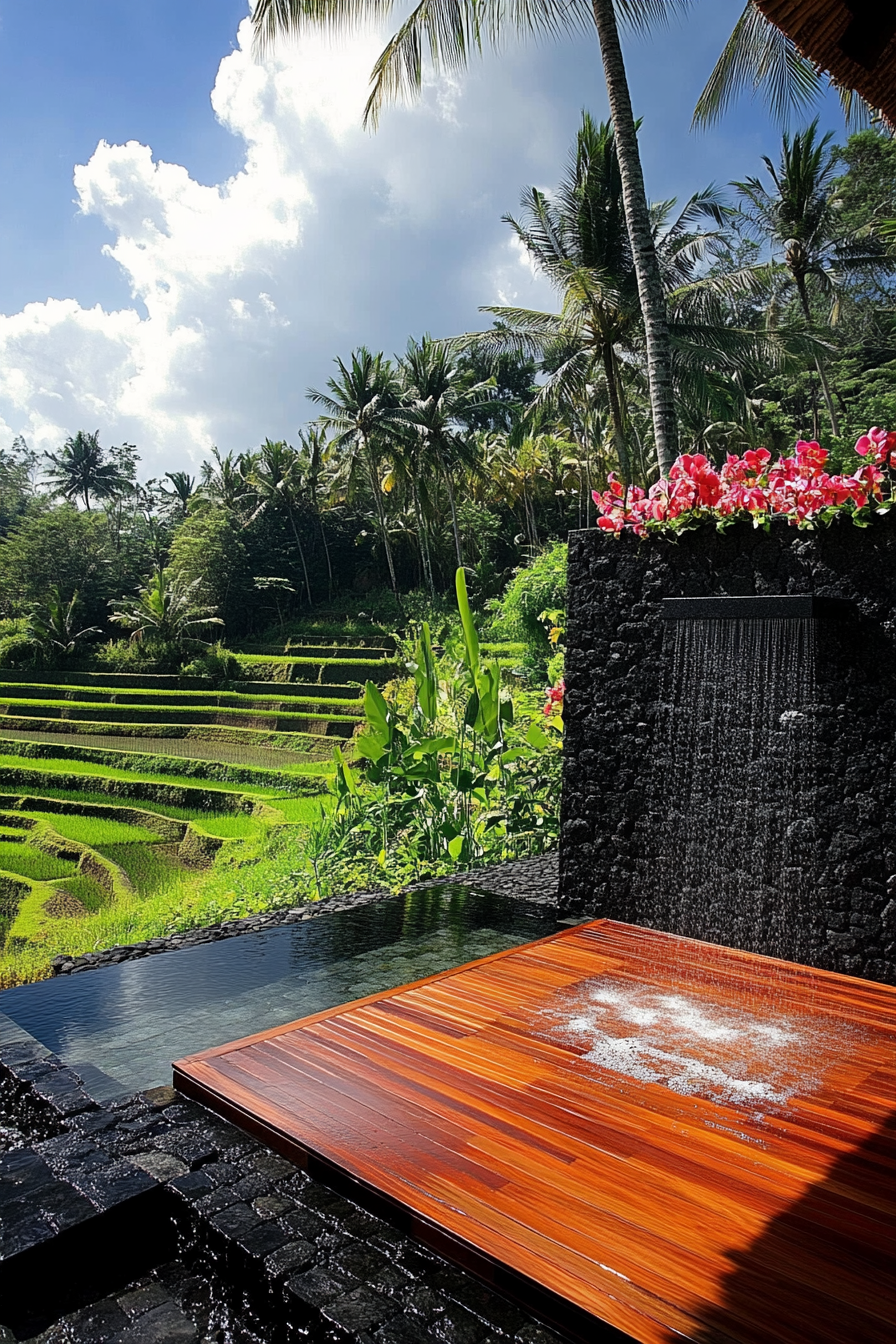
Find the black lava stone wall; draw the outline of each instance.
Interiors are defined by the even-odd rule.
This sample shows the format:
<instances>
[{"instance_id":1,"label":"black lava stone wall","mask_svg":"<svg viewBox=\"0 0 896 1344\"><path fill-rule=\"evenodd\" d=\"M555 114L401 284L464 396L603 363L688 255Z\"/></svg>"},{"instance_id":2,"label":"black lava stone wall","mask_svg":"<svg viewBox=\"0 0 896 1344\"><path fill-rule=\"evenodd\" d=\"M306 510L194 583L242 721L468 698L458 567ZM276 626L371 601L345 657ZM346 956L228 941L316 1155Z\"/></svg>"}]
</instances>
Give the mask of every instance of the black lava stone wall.
<instances>
[{"instance_id":1,"label":"black lava stone wall","mask_svg":"<svg viewBox=\"0 0 896 1344\"><path fill-rule=\"evenodd\" d=\"M854 621L817 623L816 762L812 927L802 960L820 967L896 984L896 519L891 515L862 530L846 521L814 533L777 525L768 533L740 523L722 534L710 528L687 532L674 541L577 531L570 536L560 900L563 913L663 927L645 897L644 836L650 833L651 775L665 667L669 657L660 611L663 598L803 594L851 599L858 610ZM734 929L708 929L708 940L746 946Z\"/></svg>"}]
</instances>

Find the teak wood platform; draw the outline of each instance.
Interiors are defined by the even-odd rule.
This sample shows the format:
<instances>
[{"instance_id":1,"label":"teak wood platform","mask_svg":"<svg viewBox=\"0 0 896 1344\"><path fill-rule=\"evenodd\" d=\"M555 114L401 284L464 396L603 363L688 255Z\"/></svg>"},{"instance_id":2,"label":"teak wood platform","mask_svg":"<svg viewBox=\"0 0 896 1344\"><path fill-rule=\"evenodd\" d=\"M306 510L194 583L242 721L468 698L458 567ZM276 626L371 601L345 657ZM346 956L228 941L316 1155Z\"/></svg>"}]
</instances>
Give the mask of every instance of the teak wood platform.
<instances>
[{"instance_id":1,"label":"teak wood platform","mask_svg":"<svg viewBox=\"0 0 896 1344\"><path fill-rule=\"evenodd\" d=\"M607 921L597 921L443 974L199 1054L175 1065L176 1086L242 1125L303 1166L392 1218L574 1338L793 1344L892 1344L896 1337L896 989Z\"/></svg>"}]
</instances>

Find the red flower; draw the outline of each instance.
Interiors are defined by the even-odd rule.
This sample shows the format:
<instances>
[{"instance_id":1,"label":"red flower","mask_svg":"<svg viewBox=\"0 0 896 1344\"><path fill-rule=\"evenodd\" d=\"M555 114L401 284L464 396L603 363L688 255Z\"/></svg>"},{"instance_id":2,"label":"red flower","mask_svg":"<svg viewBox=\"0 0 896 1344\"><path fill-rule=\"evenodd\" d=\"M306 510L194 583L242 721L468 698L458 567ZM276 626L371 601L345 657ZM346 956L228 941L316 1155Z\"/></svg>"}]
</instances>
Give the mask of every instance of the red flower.
<instances>
[{"instance_id":1,"label":"red flower","mask_svg":"<svg viewBox=\"0 0 896 1344\"><path fill-rule=\"evenodd\" d=\"M857 510L882 497L881 485L886 468L896 471L896 432L873 427L855 443L858 456L870 459L857 467L852 475L831 475L824 469L829 453L816 441L797 441L793 456L771 462L771 453L765 448L747 450L742 457L730 453L719 471L703 454L682 454L671 467L668 478L657 481L646 495L640 487L626 488L611 474L606 492L592 492L598 513L597 526L610 533L619 533L627 527L643 536L652 524L663 524L692 515L726 517L747 513L758 521L771 515L784 516L794 523L809 523L825 510L850 506Z\"/></svg>"},{"instance_id":2,"label":"red flower","mask_svg":"<svg viewBox=\"0 0 896 1344\"><path fill-rule=\"evenodd\" d=\"M557 705L562 713L563 704L565 693L565 678L562 678L555 686L547 688L546 694L547 698L543 710L544 716L549 716Z\"/></svg>"}]
</instances>

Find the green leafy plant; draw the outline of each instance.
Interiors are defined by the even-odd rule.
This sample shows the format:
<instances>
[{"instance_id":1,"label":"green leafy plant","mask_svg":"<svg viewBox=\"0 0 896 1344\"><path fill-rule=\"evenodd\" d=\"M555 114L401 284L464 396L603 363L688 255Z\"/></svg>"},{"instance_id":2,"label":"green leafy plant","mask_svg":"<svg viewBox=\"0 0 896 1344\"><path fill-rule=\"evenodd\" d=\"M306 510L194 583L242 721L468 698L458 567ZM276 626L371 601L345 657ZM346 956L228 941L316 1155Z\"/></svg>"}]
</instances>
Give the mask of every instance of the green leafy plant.
<instances>
[{"instance_id":1,"label":"green leafy plant","mask_svg":"<svg viewBox=\"0 0 896 1344\"><path fill-rule=\"evenodd\" d=\"M543 850L557 839L556 787L559 764L559 722L544 728L533 722L517 727L512 697L503 685L498 660L483 656L468 597L464 570L456 571L456 593L462 633L456 647L437 657L428 623L422 623L408 667L414 690L408 705L369 682L365 689L365 728L356 741L358 756L366 763L363 776L357 776L339 752L335 760L335 813L317 828L314 840L316 881L325 856L328 865L368 863L367 877L396 885L413 877Z\"/></svg>"},{"instance_id":2,"label":"green leafy plant","mask_svg":"<svg viewBox=\"0 0 896 1344\"><path fill-rule=\"evenodd\" d=\"M217 684L243 679L243 668L238 658L219 641L203 650L190 662L183 667L183 675L201 677Z\"/></svg>"},{"instance_id":3,"label":"green leafy plant","mask_svg":"<svg viewBox=\"0 0 896 1344\"><path fill-rule=\"evenodd\" d=\"M212 606L202 605L202 579L186 582L182 576L161 568L156 570L148 582L133 598L114 601L112 621L129 630L131 642L145 642L183 647L205 646L207 642L197 637L197 631L224 624Z\"/></svg>"},{"instance_id":4,"label":"green leafy plant","mask_svg":"<svg viewBox=\"0 0 896 1344\"><path fill-rule=\"evenodd\" d=\"M76 590L67 603L62 596L58 587L53 587L41 607L31 615L28 625L29 637L38 655L43 661L52 663L69 658L79 649L83 642L102 633L99 627L78 628L75 615L79 602L79 595Z\"/></svg>"},{"instance_id":5,"label":"green leafy plant","mask_svg":"<svg viewBox=\"0 0 896 1344\"><path fill-rule=\"evenodd\" d=\"M501 599L492 605L493 613L490 629L491 636L520 639L526 644L525 653L521 661L521 669L530 683L543 684L546 678L548 661L554 663L556 644L551 638L551 629L565 627L565 614L567 571L567 544L559 541L535 555L529 564L517 570Z\"/></svg>"}]
</instances>

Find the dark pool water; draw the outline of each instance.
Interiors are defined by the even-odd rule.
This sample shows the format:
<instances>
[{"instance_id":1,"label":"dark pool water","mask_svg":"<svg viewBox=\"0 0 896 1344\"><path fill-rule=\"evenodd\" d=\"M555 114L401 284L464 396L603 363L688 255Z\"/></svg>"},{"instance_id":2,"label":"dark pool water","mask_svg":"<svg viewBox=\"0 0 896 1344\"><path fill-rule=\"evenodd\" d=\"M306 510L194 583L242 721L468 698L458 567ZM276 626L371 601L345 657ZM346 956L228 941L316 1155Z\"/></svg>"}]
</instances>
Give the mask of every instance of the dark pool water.
<instances>
[{"instance_id":1,"label":"dark pool water","mask_svg":"<svg viewBox=\"0 0 896 1344\"><path fill-rule=\"evenodd\" d=\"M555 932L557 927L552 911L454 885L387 899L300 923L23 986L0 993L0 1012L80 1071L97 1097L169 1083L174 1059L374 993L400 985Z\"/></svg>"}]
</instances>

